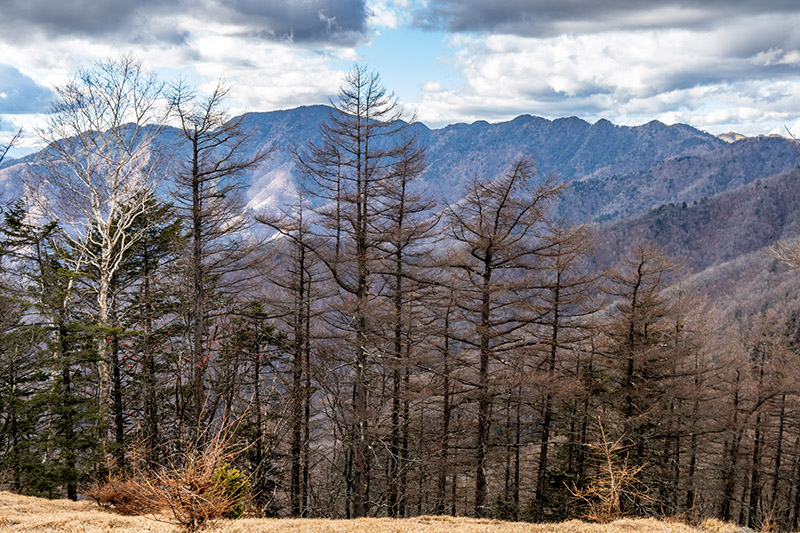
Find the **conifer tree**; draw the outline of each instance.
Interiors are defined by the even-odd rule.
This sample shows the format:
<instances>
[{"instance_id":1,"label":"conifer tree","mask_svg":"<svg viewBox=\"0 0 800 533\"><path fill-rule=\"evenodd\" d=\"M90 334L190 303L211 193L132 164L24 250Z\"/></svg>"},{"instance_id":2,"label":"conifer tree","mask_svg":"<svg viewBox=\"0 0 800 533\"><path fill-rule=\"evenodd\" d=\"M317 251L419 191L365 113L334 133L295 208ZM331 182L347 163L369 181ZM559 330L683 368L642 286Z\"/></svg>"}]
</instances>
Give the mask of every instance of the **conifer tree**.
<instances>
[{"instance_id":1,"label":"conifer tree","mask_svg":"<svg viewBox=\"0 0 800 533\"><path fill-rule=\"evenodd\" d=\"M331 246L315 249L315 254L326 267L338 289L342 300L340 326L350 345L353 355L351 450L346 468L353 491L352 514L357 517L365 516L369 508L370 436L368 400L368 373L373 362L370 355L373 349L375 324L371 320L371 310L375 304L374 287L381 236L376 229L382 215L381 188L393 171L399 157L400 135L407 125L400 120L401 115L395 98L387 93L378 76L357 65L347 74L333 111L320 127L321 143L310 143L296 158L300 172L309 180L308 193L318 200L319 231L330 237Z\"/></svg>"},{"instance_id":2,"label":"conifer tree","mask_svg":"<svg viewBox=\"0 0 800 533\"><path fill-rule=\"evenodd\" d=\"M548 179L537 186L532 182L535 175L532 159L520 158L503 175L494 180L473 180L468 186L464 199L448 209L449 235L454 241L456 250L451 267L456 277L458 290L457 304L472 328L471 334L461 339L473 349L477 358L477 371L475 379L475 395L477 406L477 418L475 444L475 516L487 515L487 455L490 437L491 411L495 389L492 380L492 368L513 351L529 344L531 340L524 332L542 313L528 304L535 300L541 286L536 274L540 255L554 245L540 238L546 224L547 208L562 189Z\"/></svg>"},{"instance_id":3,"label":"conifer tree","mask_svg":"<svg viewBox=\"0 0 800 533\"><path fill-rule=\"evenodd\" d=\"M211 327L214 311L212 303L224 293L231 295L242 288L242 277L235 274L246 269L253 258L253 245L245 234L251 222L245 210L242 179L245 172L251 171L269 155L269 148L251 151L251 135L240 118L230 119L223 104L228 90L219 83L210 95L202 97L183 84L178 84L172 92L171 100L181 136L178 153L182 160L176 175L176 206L184 221L189 240L189 248L185 262L187 284L190 288L186 298L189 344L191 359L190 393L187 411L189 428L197 438L202 435L206 424L214 414L207 404L206 375L210 361L212 334Z\"/></svg>"}]
</instances>

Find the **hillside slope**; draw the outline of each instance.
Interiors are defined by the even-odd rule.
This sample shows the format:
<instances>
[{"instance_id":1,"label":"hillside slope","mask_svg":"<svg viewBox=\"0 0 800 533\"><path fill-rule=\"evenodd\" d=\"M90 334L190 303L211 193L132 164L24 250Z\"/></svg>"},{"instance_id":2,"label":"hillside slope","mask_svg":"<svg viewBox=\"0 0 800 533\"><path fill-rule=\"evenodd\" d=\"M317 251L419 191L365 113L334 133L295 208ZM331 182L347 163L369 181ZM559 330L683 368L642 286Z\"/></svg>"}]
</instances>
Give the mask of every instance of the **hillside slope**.
<instances>
[{"instance_id":1,"label":"hillside slope","mask_svg":"<svg viewBox=\"0 0 800 533\"><path fill-rule=\"evenodd\" d=\"M649 168L632 174L616 175L602 179L576 181L566 192L560 204L560 211L573 220L605 220L642 213L667 203L690 203L734 189L759 179L796 168L800 163L800 153L794 143L786 139L771 137L757 137L742 140L699 155L676 157L658 162Z\"/></svg>"},{"instance_id":2,"label":"hillside slope","mask_svg":"<svg viewBox=\"0 0 800 533\"><path fill-rule=\"evenodd\" d=\"M610 264L614 256L624 252L637 242L652 242L664 247L672 254L686 257L687 265L692 272L698 272L712 266L758 250L780 239L792 238L800 234L800 169L795 168L692 203L667 204L640 215L600 225L597 242L599 264Z\"/></svg>"},{"instance_id":3,"label":"hillside slope","mask_svg":"<svg viewBox=\"0 0 800 533\"><path fill-rule=\"evenodd\" d=\"M408 533L660 533L738 533L740 528L713 520L706 521L699 529L677 522L662 522L651 519L641 520L622 520L608 524L593 524L577 521L554 524L515 523L484 519L458 518L443 516L423 516L405 519L371 518L352 520L304 519L257 519L219 520L209 531L220 533L386 533L401 531ZM0 530L8 533L37 531L57 533L67 532L98 533L112 531L119 533L138 533L144 531L155 533L177 533L180 528L163 522L166 516L153 518L121 516L101 509L91 501L48 500L0 492Z\"/></svg>"},{"instance_id":4,"label":"hillside slope","mask_svg":"<svg viewBox=\"0 0 800 533\"><path fill-rule=\"evenodd\" d=\"M684 258L688 274L697 286L731 321L745 322L752 316L768 308L800 309L800 271L791 269L767 255L767 248L778 240L798 238L800 230L800 168L795 168L689 204L669 204L639 215L598 225L595 258L599 266L608 267L639 243L650 242L665 248L672 256Z\"/></svg>"}]
</instances>

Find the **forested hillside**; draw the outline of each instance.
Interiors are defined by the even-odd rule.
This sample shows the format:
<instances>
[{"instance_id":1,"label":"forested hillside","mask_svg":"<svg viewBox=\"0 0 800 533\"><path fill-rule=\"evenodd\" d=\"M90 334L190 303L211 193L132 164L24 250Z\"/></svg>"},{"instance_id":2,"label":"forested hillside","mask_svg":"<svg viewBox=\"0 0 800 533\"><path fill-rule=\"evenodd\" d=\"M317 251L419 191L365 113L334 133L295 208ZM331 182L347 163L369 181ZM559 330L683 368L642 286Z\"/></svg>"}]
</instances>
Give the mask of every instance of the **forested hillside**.
<instances>
[{"instance_id":1,"label":"forested hillside","mask_svg":"<svg viewBox=\"0 0 800 533\"><path fill-rule=\"evenodd\" d=\"M697 156L679 156L661 161L646 169L633 174L615 175L606 179L575 181L560 201L559 210L573 220L607 220L639 214L669 203L677 204L698 202L705 198L736 189L753 181L796 168L800 163L800 155L794 142L781 138L759 137L745 139Z\"/></svg>"},{"instance_id":2,"label":"forested hillside","mask_svg":"<svg viewBox=\"0 0 800 533\"><path fill-rule=\"evenodd\" d=\"M6 197L0 237L0 485L18 493L76 498L94 484L162 473L165 465L193 472L193 459L223 443L227 448L210 472L229 471L231 462L248 476L254 512L270 516L346 517L448 514L547 522L577 517L656 516L714 517L756 527L768 520L786 530L800 525L800 383L797 272L766 255L765 246L797 236L798 154L788 140L759 138L729 144L688 126L651 123L639 127L522 117L508 123L456 125L435 131L408 121L375 74L357 66L347 75L334 111L321 107L227 117L224 87L205 97L181 85L168 91L123 59L81 74L64 90L45 132L48 148L21 161L6 161L0 173Z\"/></svg>"}]
</instances>

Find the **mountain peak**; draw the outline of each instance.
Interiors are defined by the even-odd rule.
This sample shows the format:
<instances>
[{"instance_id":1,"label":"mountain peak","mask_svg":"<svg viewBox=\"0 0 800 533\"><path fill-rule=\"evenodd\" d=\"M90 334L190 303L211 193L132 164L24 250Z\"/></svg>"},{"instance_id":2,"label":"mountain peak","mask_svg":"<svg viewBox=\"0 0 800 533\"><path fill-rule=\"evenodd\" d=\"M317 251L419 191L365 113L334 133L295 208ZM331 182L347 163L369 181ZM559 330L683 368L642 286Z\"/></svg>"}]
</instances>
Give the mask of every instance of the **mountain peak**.
<instances>
[{"instance_id":1,"label":"mountain peak","mask_svg":"<svg viewBox=\"0 0 800 533\"><path fill-rule=\"evenodd\" d=\"M727 132L717 135L717 139L718 138L728 143L731 143L748 138L746 136L735 132Z\"/></svg>"}]
</instances>

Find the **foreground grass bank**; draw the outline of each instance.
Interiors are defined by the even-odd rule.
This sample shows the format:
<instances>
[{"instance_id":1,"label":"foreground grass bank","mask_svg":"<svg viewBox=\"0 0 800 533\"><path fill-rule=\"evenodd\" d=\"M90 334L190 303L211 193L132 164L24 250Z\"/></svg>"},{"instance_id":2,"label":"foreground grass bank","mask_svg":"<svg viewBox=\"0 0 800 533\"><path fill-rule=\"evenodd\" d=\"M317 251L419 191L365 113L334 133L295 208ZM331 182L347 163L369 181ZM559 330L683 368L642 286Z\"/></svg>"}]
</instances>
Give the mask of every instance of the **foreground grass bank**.
<instances>
[{"instance_id":1,"label":"foreground grass bank","mask_svg":"<svg viewBox=\"0 0 800 533\"><path fill-rule=\"evenodd\" d=\"M740 528L713 520L707 521L698 529L678 522L667 522L652 520L622 520L608 524L597 524L573 521L556 524L515 523L481 519L425 516L397 521L389 518L349 520L307 519L257 519L219 520L204 530L210 533L434 533L683 533L738 533ZM178 533L180 528L153 518L121 516L101 509L93 501L48 500L0 492L0 532L51 533L104 533L109 531L123 533Z\"/></svg>"}]
</instances>

